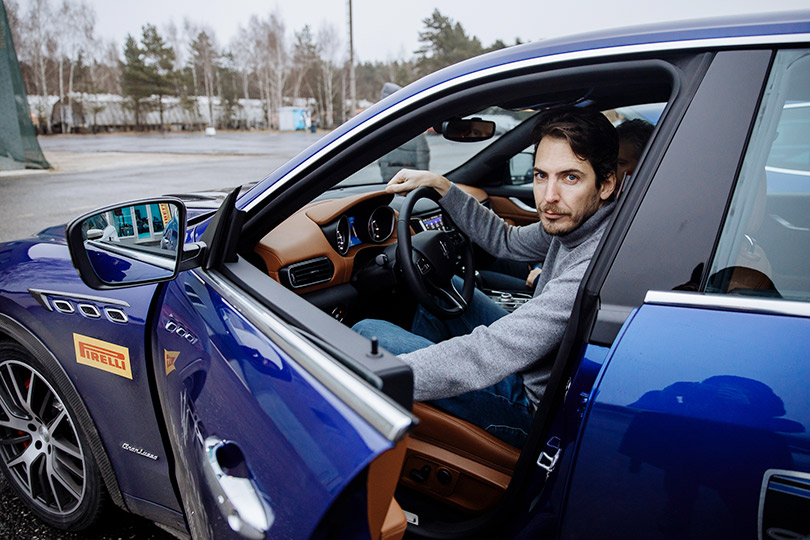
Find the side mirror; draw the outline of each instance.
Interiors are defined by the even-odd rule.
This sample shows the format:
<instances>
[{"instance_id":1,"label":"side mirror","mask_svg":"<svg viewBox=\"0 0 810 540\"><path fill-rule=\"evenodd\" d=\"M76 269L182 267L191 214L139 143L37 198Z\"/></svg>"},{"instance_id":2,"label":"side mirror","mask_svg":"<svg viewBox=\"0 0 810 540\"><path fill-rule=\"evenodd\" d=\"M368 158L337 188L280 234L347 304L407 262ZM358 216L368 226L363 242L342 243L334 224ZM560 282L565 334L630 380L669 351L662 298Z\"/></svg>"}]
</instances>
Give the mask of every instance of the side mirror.
<instances>
[{"instance_id":1,"label":"side mirror","mask_svg":"<svg viewBox=\"0 0 810 540\"><path fill-rule=\"evenodd\" d=\"M457 142L477 142L487 140L494 136L496 128L495 122L477 118L467 119L453 118L442 123L440 131L445 139Z\"/></svg>"},{"instance_id":2,"label":"side mirror","mask_svg":"<svg viewBox=\"0 0 810 540\"><path fill-rule=\"evenodd\" d=\"M186 208L178 198L162 197L102 208L74 219L66 227L66 234L72 261L84 282L93 289L114 289L170 280L176 277L183 262L186 214Z\"/></svg>"}]
</instances>

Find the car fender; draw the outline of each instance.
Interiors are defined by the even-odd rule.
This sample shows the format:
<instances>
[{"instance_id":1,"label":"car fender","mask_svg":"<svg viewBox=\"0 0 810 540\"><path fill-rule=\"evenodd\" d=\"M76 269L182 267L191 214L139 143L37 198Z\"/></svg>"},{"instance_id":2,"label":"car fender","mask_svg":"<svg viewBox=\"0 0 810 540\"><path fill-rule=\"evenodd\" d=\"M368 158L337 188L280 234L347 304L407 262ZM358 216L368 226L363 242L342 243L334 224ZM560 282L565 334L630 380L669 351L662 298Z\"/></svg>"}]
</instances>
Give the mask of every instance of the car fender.
<instances>
[{"instance_id":1,"label":"car fender","mask_svg":"<svg viewBox=\"0 0 810 540\"><path fill-rule=\"evenodd\" d=\"M85 405L67 373L47 346L23 325L7 315L0 313L0 339L7 337L22 345L30 354L49 367L57 379L57 383L66 393L66 398L77 415L77 419L81 428L90 444L90 448L97 463L104 483L111 498L118 507L127 510L113 468L95 425Z\"/></svg>"},{"instance_id":2,"label":"car fender","mask_svg":"<svg viewBox=\"0 0 810 540\"><path fill-rule=\"evenodd\" d=\"M140 507L135 512L163 521L162 516L168 511L172 523L176 522L181 508L170 480L171 457L164 445L152 400L150 378L146 360L150 354L144 331L156 286L150 285L119 291L93 291L85 285L72 265L64 238L44 234L39 237L0 245L0 311L7 326L15 331L0 330L23 345L38 357L45 354L71 384L75 397L82 402L82 424L92 424L95 444L106 452L106 457L97 459L102 471L115 478L116 484L109 491L117 493L119 505ZM97 363L80 361L78 356L81 340L127 351L131 361L127 366L127 374ZM110 311L124 315L120 322L110 315ZM81 311L82 307L95 312L88 316ZM24 341L17 338L21 333L30 337ZM60 310L54 301L59 301L64 310ZM142 501L147 501L146 510L142 509ZM147 453L158 459L146 458Z\"/></svg>"}]
</instances>

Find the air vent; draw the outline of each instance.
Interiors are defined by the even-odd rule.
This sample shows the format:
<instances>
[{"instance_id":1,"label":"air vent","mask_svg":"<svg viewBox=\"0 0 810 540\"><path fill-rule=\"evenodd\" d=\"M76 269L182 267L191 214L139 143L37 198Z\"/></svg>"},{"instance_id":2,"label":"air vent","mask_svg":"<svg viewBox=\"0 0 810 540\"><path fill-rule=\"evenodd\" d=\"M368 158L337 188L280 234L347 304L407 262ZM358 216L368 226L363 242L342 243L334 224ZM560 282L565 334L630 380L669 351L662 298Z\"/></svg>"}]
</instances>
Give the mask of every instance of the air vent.
<instances>
[{"instance_id":1,"label":"air vent","mask_svg":"<svg viewBox=\"0 0 810 540\"><path fill-rule=\"evenodd\" d=\"M100 318L101 316L99 310L95 305L89 304L78 304L78 308L81 314L89 318Z\"/></svg>"},{"instance_id":2,"label":"air vent","mask_svg":"<svg viewBox=\"0 0 810 540\"><path fill-rule=\"evenodd\" d=\"M69 314L74 313L74 308L72 304L68 301L64 300L53 300L53 305L56 309L58 311L62 313Z\"/></svg>"},{"instance_id":3,"label":"air vent","mask_svg":"<svg viewBox=\"0 0 810 540\"><path fill-rule=\"evenodd\" d=\"M127 315L121 310L116 308L105 307L104 310L108 320L112 322L121 323L127 323L128 319Z\"/></svg>"},{"instance_id":4,"label":"air vent","mask_svg":"<svg viewBox=\"0 0 810 540\"><path fill-rule=\"evenodd\" d=\"M293 264L285 268L281 269L280 273L283 282L293 289L300 288L322 283L327 282L331 279L334 273L334 267L331 261L325 257L317 258Z\"/></svg>"}]
</instances>

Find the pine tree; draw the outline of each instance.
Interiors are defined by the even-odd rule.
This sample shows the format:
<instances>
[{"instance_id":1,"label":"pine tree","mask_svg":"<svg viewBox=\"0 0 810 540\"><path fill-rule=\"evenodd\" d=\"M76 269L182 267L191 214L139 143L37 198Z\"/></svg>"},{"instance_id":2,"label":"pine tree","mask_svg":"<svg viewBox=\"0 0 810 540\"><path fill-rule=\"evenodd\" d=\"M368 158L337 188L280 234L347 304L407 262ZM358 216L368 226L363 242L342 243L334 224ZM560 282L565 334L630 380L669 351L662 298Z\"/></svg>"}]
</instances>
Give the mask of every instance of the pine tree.
<instances>
[{"instance_id":1,"label":"pine tree","mask_svg":"<svg viewBox=\"0 0 810 540\"><path fill-rule=\"evenodd\" d=\"M484 49L479 39L474 36L468 36L460 23L456 23L448 17L444 16L436 8L431 17L423 20L425 29L419 33L419 40L423 45L415 52L418 56L417 63L420 73L424 75L442 68L483 53Z\"/></svg>"},{"instance_id":2,"label":"pine tree","mask_svg":"<svg viewBox=\"0 0 810 540\"><path fill-rule=\"evenodd\" d=\"M143 59L147 78L151 87L151 94L157 96L160 122L160 130L164 129L164 114L163 98L168 95L176 95L176 74L174 69L175 53L173 49L169 47L157 31L154 25L148 24L143 27L142 45Z\"/></svg>"},{"instance_id":3,"label":"pine tree","mask_svg":"<svg viewBox=\"0 0 810 540\"><path fill-rule=\"evenodd\" d=\"M144 101L152 95L152 87L150 77L144 59L144 53L134 38L128 33L124 48L124 64L122 74L121 86L122 94L131 100L134 109L136 130L141 128L141 114L144 110Z\"/></svg>"}]
</instances>

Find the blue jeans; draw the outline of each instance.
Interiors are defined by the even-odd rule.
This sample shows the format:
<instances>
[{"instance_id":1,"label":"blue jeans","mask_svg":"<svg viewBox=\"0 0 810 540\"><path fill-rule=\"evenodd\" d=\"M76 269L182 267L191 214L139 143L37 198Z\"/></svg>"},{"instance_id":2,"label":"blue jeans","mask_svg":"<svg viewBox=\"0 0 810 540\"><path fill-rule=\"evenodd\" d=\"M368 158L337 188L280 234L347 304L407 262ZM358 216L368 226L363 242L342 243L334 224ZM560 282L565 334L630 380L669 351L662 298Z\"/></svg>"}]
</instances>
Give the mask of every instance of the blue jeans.
<instances>
[{"instance_id":1,"label":"blue jeans","mask_svg":"<svg viewBox=\"0 0 810 540\"><path fill-rule=\"evenodd\" d=\"M513 446L520 447L524 444L533 416L531 405L520 374L513 374L492 386L451 397L429 401L428 403L448 413L473 423ZM476 288L468 310L461 317L446 320L438 319L420 306L415 315L411 332L387 321L371 319L363 320L354 325L353 330L368 338L377 336L380 346L395 354L404 354L429 346L446 339L467 334L479 325L488 325L508 313Z\"/></svg>"}]
</instances>

